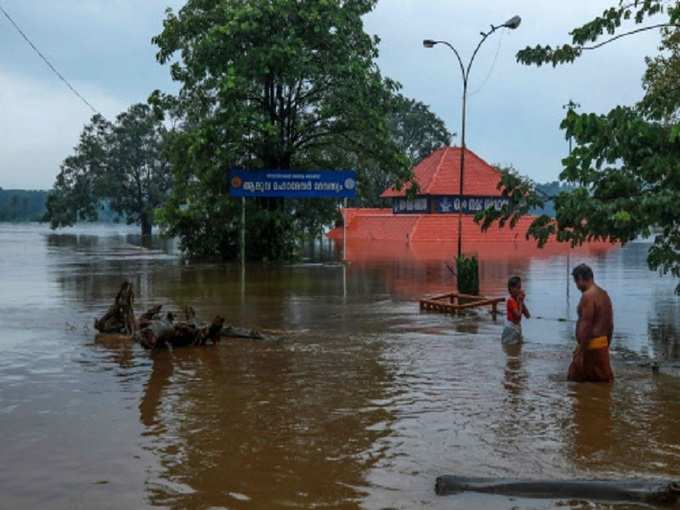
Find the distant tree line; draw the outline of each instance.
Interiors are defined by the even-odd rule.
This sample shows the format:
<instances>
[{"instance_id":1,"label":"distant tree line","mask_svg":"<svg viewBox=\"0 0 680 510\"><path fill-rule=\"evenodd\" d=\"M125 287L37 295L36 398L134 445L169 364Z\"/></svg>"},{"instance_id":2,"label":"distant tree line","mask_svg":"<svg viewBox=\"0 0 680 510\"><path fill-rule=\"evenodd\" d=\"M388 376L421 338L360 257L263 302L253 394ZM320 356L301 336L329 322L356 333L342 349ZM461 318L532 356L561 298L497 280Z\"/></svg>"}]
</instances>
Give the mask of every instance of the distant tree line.
<instances>
[{"instance_id":1,"label":"distant tree line","mask_svg":"<svg viewBox=\"0 0 680 510\"><path fill-rule=\"evenodd\" d=\"M0 187L0 222L21 222L40 221L46 213L46 202L47 192L43 191L17 190L5 190Z\"/></svg>"},{"instance_id":2,"label":"distant tree line","mask_svg":"<svg viewBox=\"0 0 680 510\"><path fill-rule=\"evenodd\" d=\"M49 192L42 190L12 190L0 188L0 222L41 222L46 221L47 207ZM96 216L93 221L101 223L116 223L125 222L125 218L114 212L110 204L104 201L99 201L96 206Z\"/></svg>"}]
</instances>

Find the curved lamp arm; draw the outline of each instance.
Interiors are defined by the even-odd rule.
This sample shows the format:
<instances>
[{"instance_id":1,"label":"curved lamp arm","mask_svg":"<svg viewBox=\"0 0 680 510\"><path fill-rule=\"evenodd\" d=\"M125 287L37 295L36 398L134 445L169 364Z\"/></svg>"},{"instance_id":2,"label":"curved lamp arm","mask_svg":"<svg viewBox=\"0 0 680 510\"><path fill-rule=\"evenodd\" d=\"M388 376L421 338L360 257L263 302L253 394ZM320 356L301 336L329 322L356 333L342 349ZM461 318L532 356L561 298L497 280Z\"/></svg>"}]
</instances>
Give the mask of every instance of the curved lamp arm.
<instances>
[{"instance_id":1,"label":"curved lamp arm","mask_svg":"<svg viewBox=\"0 0 680 510\"><path fill-rule=\"evenodd\" d=\"M500 28L506 25L502 25L498 27L491 26L491 30L485 33L481 33L482 37L475 49L469 61L468 65L466 69L466 75L465 80L468 81L471 70L472 65L480 49L483 44L488 38L491 35Z\"/></svg>"},{"instance_id":2,"label":"curved lamp arm","mask_svg":"<svg viewBox=\"0 0 680 510\"><path fill-rule=\"evenodd\" d=\"M472 65L481 47L488 37L501 28L507 28L513 30L519 27L521 23L521 19L519 16L515 16L503 24L497 26L491 25L489 32L481 32L482 37L475 49L466 67L459 53L453 45L447 41L439 40L424 40L423 45L427 48L431 48L439 44L443 44L453 51L458 61L463 78L464 85L467 85Z\"/></svg>"},{"instance_id":3,"label":"curved lamp arm","mask_svg":"<svg viewBox=\"0 0 680 510\"><path fill-rule=\"evenodd\" d=\"M462 75L464 82L467 82L467 75L464 63L459 53L453 45L447 41L426 41L423 43L430 46L427 47L432 47L438 44L442 44L446 46L452 50L456 57L459 64Z\"/></svg>"}]
</instances>

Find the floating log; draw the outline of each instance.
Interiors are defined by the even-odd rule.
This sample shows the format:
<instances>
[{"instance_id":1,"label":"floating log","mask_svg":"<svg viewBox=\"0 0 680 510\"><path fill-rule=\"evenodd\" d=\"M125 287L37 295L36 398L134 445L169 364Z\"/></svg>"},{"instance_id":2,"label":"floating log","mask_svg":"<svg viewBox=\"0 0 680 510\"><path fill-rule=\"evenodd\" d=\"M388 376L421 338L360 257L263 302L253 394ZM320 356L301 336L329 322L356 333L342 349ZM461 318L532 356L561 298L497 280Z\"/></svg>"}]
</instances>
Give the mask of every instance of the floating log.
<instances>
[{"instance_id":1,"label":"floating log","mask_svg":"<svg viewBox=\"0 0 680 510\"><path fill-rule=\"evenodd\" d=\"M96 330L102 333L113 333L118 334L133 335L136 330L136 324L133 307L134 303L134 292L131 284L126 281L122 285L112 304L104 315L100 319L96 319L94 325Z\"/></svg>"},{"instance_id":2,"label":"floating log","mask_svg":"<svg viewBox=\"0 0 680 510\"><path fill-rule=\"evenodd\" d=\"M525 480L470 478L449 475L437 477L435 491L439 495L447 495L471 492L517 497L548 499L580 499L613 502L637 502L660 505L677 505L680 501L680 484L666 481L627 481L605 480L571 480L561 481Z\"/></svg>"}]
</instances>

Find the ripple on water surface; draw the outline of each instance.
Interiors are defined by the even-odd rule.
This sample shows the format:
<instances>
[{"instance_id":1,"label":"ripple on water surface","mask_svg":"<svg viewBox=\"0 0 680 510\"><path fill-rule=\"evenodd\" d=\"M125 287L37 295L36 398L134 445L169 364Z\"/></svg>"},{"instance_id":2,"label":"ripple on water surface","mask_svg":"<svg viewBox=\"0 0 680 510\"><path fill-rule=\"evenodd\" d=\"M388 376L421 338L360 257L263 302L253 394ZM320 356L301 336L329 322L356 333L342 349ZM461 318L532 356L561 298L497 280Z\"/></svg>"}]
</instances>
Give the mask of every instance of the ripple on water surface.
<instances>
[{"instance_id":1,"label":"ripple on water surface","mask_svg":"<svg viewBox=\"0 0 680 510\"><path fill-rule=\"evenodd\" d=\"M525 326L526 344L504 350L499 343L501 325L483 314L454 318L419 313L415 300L421 295L449 288L451 276L441 261L361 261L346 267L336 265L250 266L244 274L234 265L184 263L160 243L152 250L138 248L133 230L89 228L56 235L38 226L0 227L0 269L4 278L0 297L0 425L3 441L0 451L0 484L7 507L212 508L458 508L463 509L580 507L576 502L530 501L471 495L438 498L433 495L434 478L445 473L469 476L551 478L578 477L680 477L680 405L678 380L637 366L643 359L678 360L678 300L673 294L674 283L646 271L643 245L584 256L612 296L618 314L613 356L618 378L614 386L572 385L564 379L571 349L575 295L566 300L565 258L539 257L533 260L482 263L482 285L488 294L502 293L508 274L522 275L533 314L549 319L529 321ZM223 312L230 322L248 327L262 325L282 332L285 339L272 342L230 341L215 347L149 353L120 339L94 340L93 318L107 308L123 278L134 283L139 308L159 302L191 304L206 317Z\"/></svg>"}]
</instances>

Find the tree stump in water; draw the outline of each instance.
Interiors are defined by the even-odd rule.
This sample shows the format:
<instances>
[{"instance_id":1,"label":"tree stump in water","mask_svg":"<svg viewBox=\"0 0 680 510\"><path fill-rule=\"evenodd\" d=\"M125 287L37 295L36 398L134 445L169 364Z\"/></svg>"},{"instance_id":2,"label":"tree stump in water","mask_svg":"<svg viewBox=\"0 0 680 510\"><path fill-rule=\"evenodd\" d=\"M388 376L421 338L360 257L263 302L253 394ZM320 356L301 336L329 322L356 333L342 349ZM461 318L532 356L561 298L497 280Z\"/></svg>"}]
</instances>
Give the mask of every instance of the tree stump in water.
<instances>
[{"instance_id":1,"label":"tree stump in water","mask_svg":"<svg viewBox=\"0 0 680 510\"><path fill-rule=\"evenodd\" d=\"M225 326L225 319L217 315L210 324L198 323L196 311L190 306L185 306L178 311L163 312L163 305L155 305L135 319L133 307L135 296L130 282L124 282L113 303L100 319L95 320L95 327L102 337L116 337L139 342L145 349L151 349L167 347L203 346L209 343L215 344L222 338L234 338L265 339L270 338L256 331Z\"/></svg>"},{"instance_id":2,"label":"tree stump in water","mask_svg":"<svg viewBox=\"0 0 680 510\"><path fill-rule=\"evenodd\" d=\"M131 284L126 281L122 285L113 303L105 314L99 319L95 320L95 329L101 333L112 333L129 335L133 335L136 330L136 324L133 307L134 303L134 292Z\"/></svg>"}]
</instances>

